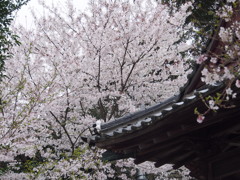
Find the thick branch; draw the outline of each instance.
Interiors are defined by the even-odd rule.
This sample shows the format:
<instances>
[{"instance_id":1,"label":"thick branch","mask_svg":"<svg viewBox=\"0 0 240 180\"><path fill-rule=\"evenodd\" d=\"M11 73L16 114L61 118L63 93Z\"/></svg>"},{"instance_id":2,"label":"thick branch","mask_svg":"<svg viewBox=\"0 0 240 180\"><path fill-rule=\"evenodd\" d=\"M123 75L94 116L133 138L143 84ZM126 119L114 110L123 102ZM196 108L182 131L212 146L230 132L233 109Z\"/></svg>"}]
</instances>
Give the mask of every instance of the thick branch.
<instances>
[{"instance_id":1,"label":"thick branch","mask_svg":"<svg viewBox=\"0 0 240 180\"><path fill-rule=\"evenodd\" d=\"M72 155L74 153L75 147L74 148L75 144L72 140L65 126L66 126L66 123L61 123L59 120L51 110L50 113L54 118L58 124L62 127L68 138L70 142L72 150ZM67 112L67 109L69 108L67 108L65 112ZM66 116L66 113L65 114Z\"/></svg>"}]
</instances>

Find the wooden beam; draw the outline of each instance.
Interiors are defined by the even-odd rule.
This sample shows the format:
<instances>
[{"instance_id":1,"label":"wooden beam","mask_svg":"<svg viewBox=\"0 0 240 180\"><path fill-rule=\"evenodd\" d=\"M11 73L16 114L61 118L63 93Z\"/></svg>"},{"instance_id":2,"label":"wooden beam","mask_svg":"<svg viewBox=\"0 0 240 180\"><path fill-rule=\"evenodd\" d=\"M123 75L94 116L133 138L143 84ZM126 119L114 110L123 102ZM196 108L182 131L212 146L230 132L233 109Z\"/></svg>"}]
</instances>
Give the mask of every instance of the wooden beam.
<instances>
[{"instance_id":1,"label":"wooden beam","mask_svg":"<svg viewBox=\"0 0 240 180\"><path fill-rule=\"evenodd\" d=\"M240 130L240 125L239 121L240 115L240 110L238 109L234 109L229 112L231 113L222 114L224 119L227 121L223 123L213 129L211 137L213 138L225 135L226 134L234 132Z\"/></svg>"},{"instance_id":2,"label":"wooden beam","mask_svg":"<svg viewBox=\"0 0 240 180\"><path fill-rule=\"evenodd\" d=\"M153 144L150 146L140 149L139 148L139 152L138 155L140 156L150 153L150 154L154 151L164 151L166 148L166 150L170 148L175 147L181 144L188 143L186 142L190 143L190 142L187 138L183 137L178 137L180 138L176 138L167 142L161 143L163 142L159 142L155 143L155 142L153 139L154 144Z\"/></svg>"},{"instance_id":3,"label":"wooden beam","mask_svg":"<svg viewBox=\"0 0 240 180\"><path fill-rule=\"evenodd\" d=\"M150 152L149 152L146 154L140 154L142 155L137 154L136 157L135 161L133 161L137 164L139 164L148 160L152 158L160 158L164 157L169 156L172 154L174 154L182 149L183 145L184 144L180 143L179 144L165 148L164 148L160 150L158 149L159 150L154 150Z\"/></svg>"},{"instance_id":4,"label":"wooden beam","mask_svg":"<svg viewBox=\"0 0 240 180\"><path fill-rule=\"evenodd\" d=\"M165 156L161 158L159 158L159 160L155 163L155 167L159 167L165 164L170 163L175 163L179 161L177 159L181 158L183 159L188 157L192 155L195 152L187 152L187 153L175 151L175 152L172 153ZM181 166L184 165L183 163Z\"/></svg>"},{"instance_id":5,"label":"wooden beam","mask_svg":"<svg viewBox=\"0 0 240 180\"><path fill-rule=\"evenodd\" d=\"M176 169L177 169L184 165L188 162L190 161L194 161L194 159L198 159L196 157L196 153L194 152L188 152L190 153L186 153L184 156L183 155L181 159L177 159L179 160L174 164L173 168Z\"/></svg>"},{"instance_id":6,"label":"wooden beam","mask_svg":"<svg viewBox=\"0 0 240 180\"><path fill-rule=\"evenodd\" d=\"M225 178L232 175L239 173L240 173L240 148L237 148L237 149L227 152L217 155L219 156L214 157L214 159L210 161L209 166L209 179L212 180Z\"/></svg>"}]
</instances>

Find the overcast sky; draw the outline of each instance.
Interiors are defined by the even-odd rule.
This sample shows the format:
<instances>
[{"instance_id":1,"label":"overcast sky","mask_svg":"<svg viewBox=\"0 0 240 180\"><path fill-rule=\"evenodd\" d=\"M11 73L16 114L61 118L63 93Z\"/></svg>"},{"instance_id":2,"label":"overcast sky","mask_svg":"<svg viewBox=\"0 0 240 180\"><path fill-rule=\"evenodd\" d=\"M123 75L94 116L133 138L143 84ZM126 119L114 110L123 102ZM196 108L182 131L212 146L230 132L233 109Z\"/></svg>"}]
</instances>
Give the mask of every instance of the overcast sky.
<instances>
[{"instance_id":1,"label":"overcast sky","mask_svg":"<svg viewBox=\"0 0 240 180\"><path fill-rule=\"evenodd\" d=\"M23 6L17 13L14 23L23 25L25 27L30 29L33 25L33 19L31 13L31 8L37 15L41 16L46 12L42 6L37 2L40 0L30 0L27 5ZM74 7L80 10L84 10L86 7L88 0L72 0L74 4ZM64 7L64 4L69 0L44 0L44 2L48 5L52 5L52 4Z\"/></svg>"}]
</instances>

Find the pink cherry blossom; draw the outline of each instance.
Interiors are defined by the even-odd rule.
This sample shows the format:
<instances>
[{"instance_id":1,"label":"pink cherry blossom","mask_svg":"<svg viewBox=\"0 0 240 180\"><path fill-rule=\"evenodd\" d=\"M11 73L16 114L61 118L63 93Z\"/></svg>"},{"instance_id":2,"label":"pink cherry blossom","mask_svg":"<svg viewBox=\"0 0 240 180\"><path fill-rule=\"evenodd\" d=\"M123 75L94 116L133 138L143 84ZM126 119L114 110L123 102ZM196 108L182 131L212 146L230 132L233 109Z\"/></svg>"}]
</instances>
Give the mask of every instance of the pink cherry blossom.
<instances>
[{"instance_id":1,"label":"pink cherry blossom","mask_svg":"<svg viewBox=\"0 0 240 180\"><path fill-rule=\"evenodd\" d=\"M235 84L237 88L240 88L240 80L236 80Z\"/></svg>"},{"instance_id":2,"label":"pink cherry blossom","mask_svg":"<svg viewBox=\"0 0 240 180\"><path fill-rule=\"evenodd\" d=\"M197 120L198 123L202 123L205 118L206 117L202 115L198 115Z\"/></svg>"},{"instance_id":3,"label":"pink cherry blossom","mask_svg":"<svg viewBox=\"0 0 240 180\"><path fill-rule=\"evenodd\" d=\"M199 64L200 64L207 60L208 57L204 54L205 55L201 55L199 58L198 57L196 61L198 65Z\"/></svg>"},{"instance_id":4,"label":"pink cherry blossom","mask_svg":"<svg viewBox=\"0 0 240 180\"><path fill-rule=\"evenodd\" d=\"M227 96L228 95L232 95L233 94L233 90L231 88L227 88L226 91Z\"/></svg>"}]
</instances>

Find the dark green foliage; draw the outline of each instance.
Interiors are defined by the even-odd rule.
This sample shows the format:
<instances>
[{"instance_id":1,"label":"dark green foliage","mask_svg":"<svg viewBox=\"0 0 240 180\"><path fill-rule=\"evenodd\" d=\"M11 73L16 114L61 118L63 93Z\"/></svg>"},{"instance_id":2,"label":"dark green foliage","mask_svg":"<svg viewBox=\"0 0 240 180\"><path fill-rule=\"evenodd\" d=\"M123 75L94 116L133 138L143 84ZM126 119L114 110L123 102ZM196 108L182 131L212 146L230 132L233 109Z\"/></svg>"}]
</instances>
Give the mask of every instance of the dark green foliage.
<instances>
[{"instance_id":1,"label":"dark green foliage","mask_svg":"<svg viewBox=\"0 0 240 180\"><path fill-rule=\"evenodd\" d=\"M219 18L216 13L225 3L226 5L226 1L222 0L194 0L192 4L192 8L190 9L192 12L188 17L186 21L186 25L190 23L194 26L186 33L184 38L193 39L196 46L195 51L194 53L197 54L204 53L205 48L214 31L219 24L220 19ZM189 2L192 0L163 0L163 2L171 7L178 7L187 2Z\"/></svg>"},{"instance_id":2,"label":"dark green foliage","mask_svg":"<svg viewBox=\"0 0 240 180\"><path fill-rule=\"evenodd\" d=\"M17 36L12 33L9 27L14 17L14 16L13 12L19 9L22 5L26 4L29 0L0 0L0 80L2 79L3 75L4 65L4 61L11 56L11 53L9 52L9 48L16 43L19 44L19 43L17 40Z\"/></svg>"},{"instance_id":3,"label":"dark green foliage","mask_svg":"<svg viewBox=\"0 0 240 180\"><path fill-rule=\"evenodd\" d=\"M119 110L118 103L118 102L120 99L120 97L116 97L112 98L108 96L102 99L99 99L99 100L96 105L89 109L89 114L97 119L101 119L105 121L105 122L111 119L112 118L117 118L121 117L124 113L124 111L123 110Z\"/></svg>"}]
</instances>

